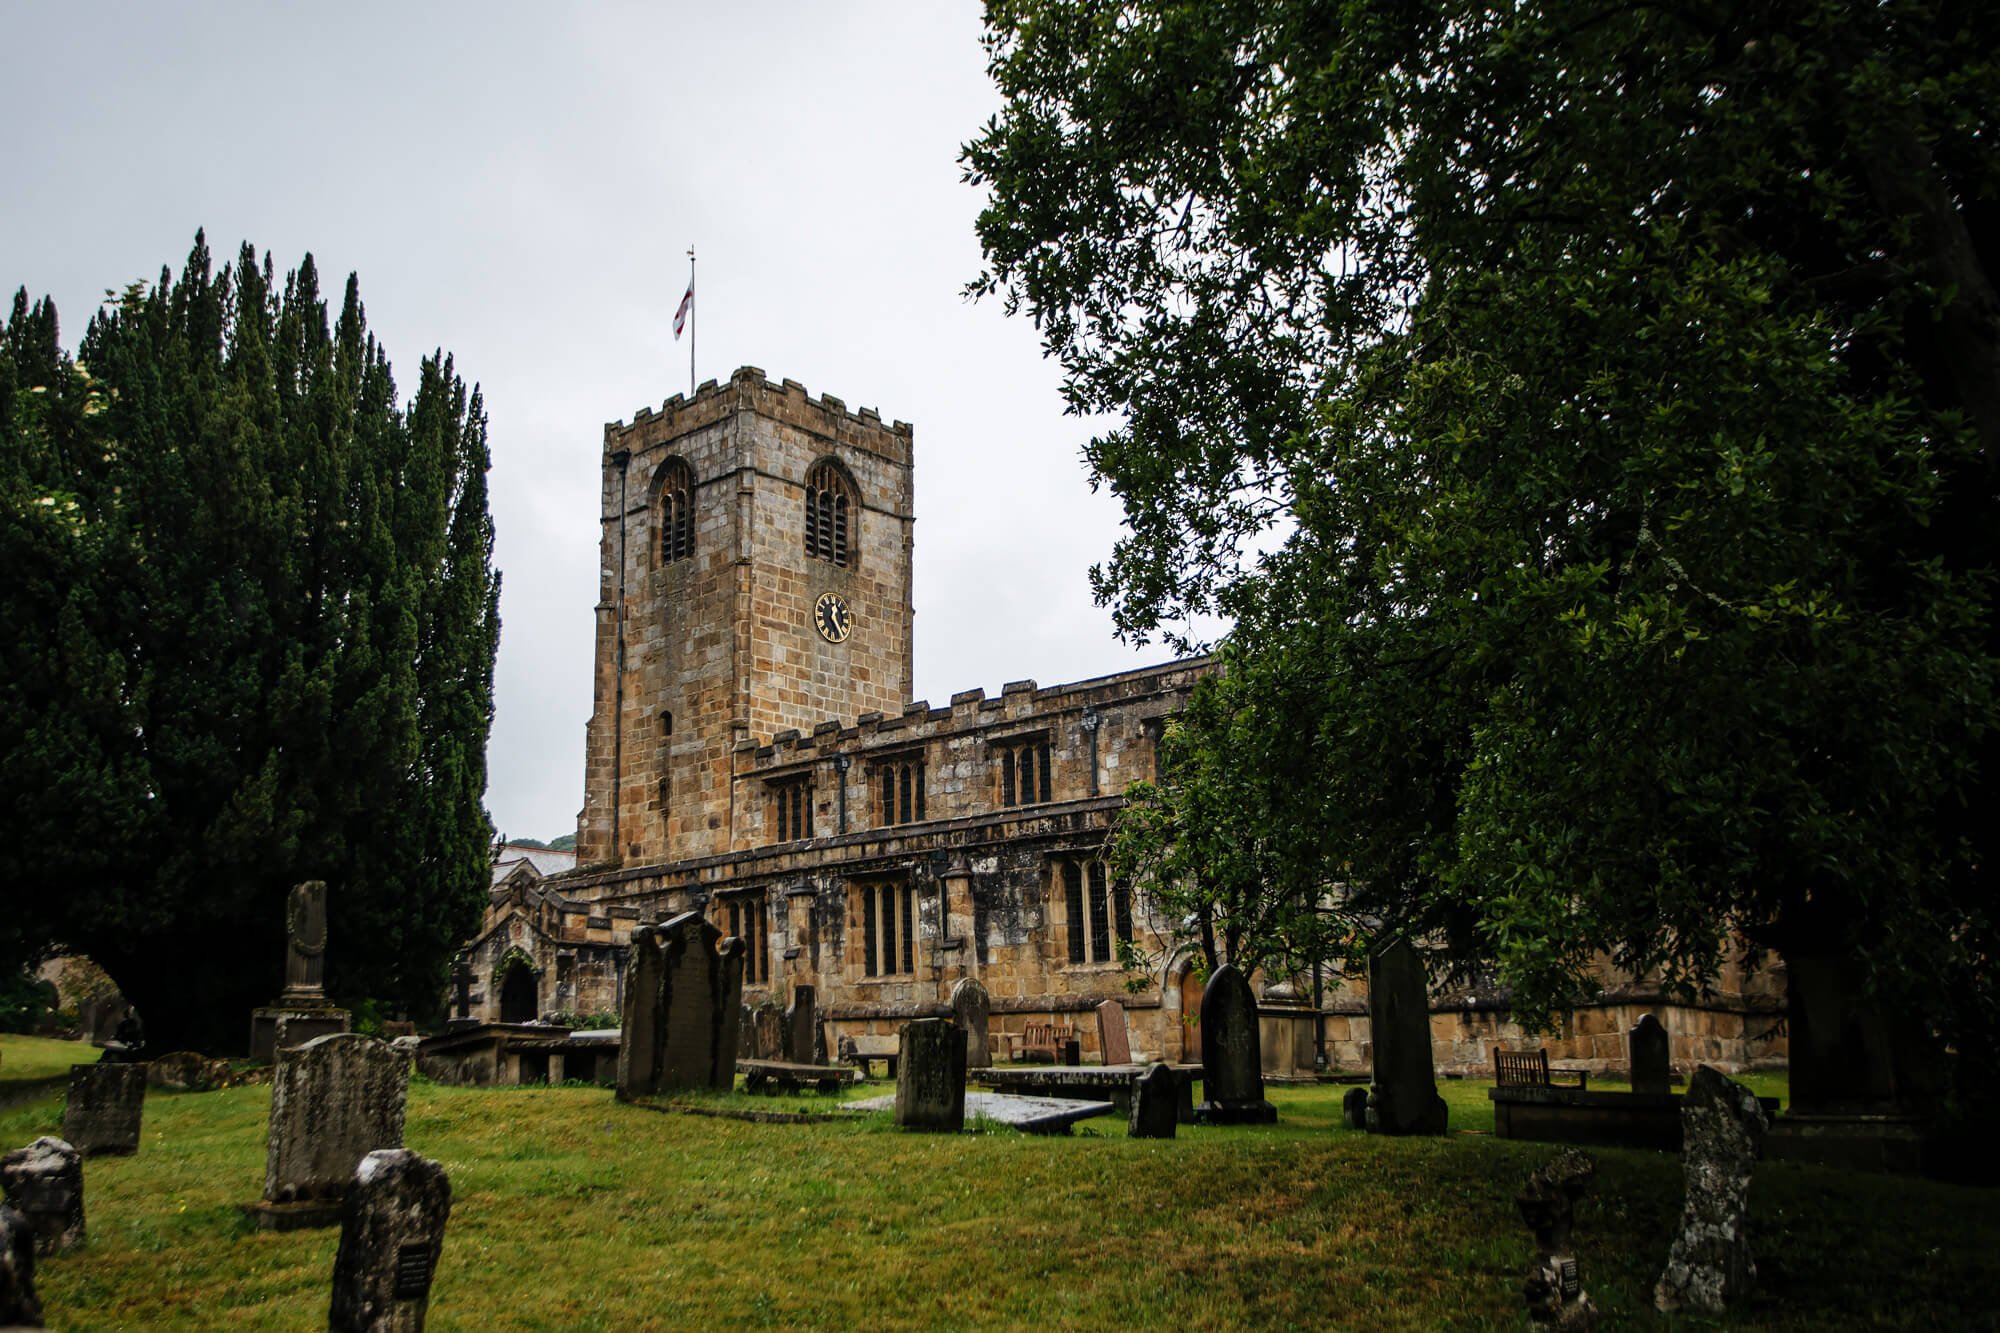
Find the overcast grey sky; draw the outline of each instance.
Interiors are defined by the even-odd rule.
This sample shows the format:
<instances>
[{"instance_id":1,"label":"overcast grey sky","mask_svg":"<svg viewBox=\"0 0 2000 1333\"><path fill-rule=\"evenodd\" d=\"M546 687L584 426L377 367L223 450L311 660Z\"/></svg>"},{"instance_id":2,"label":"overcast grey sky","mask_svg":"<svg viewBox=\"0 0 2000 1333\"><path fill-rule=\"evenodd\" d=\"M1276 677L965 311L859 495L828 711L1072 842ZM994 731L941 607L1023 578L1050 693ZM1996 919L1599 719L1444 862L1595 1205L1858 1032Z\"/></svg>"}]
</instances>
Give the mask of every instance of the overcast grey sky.
<instances>
[{"instance_id":1,"label":"overcast grey sky","mask_svg":"<svg viewBox=\"0 0 2000 1333\"><path fill-rule=\"evenodd\" d=\"M956 151L996 109L973 0L843 3L783 4L0 4L10 131L0 143L0 283L55 297L71 348L103 291L181 263L199 226L222 259L247 239L288 269L310 250L330 291L356 270L371 324L411 388L420 355L443 346L487 395L503 623L487 805L501 831L545 838L574 830L590 691L601 426L687 389L687 349L670 331L693 243L699 255L699 377L719 379L746 363L916 425L916 690L924 698L1031 676L1048 686L1166 658L1165 649L1121 646L1088 593L1087 570L1117 536L1116 502L1090 492L1079 452L1091 426L1062 415L1057 375L1028 322L959 295L981 265L973 224L981 199L961 181Z\"/></svg>"}]
</instances>

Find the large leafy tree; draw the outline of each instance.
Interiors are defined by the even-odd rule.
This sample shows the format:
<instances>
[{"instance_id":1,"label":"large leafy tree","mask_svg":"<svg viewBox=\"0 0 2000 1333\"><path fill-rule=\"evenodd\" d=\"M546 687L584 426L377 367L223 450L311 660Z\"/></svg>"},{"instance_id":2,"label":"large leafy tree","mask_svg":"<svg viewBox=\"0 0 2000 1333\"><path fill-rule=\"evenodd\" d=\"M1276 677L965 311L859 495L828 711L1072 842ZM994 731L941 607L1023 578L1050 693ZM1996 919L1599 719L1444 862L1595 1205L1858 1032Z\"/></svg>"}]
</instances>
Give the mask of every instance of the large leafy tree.
<instances>
[{"instance_id":1,"label":"large leafy tree","mask_svg":"<svg viewBox=\"0 0 2000 1333\"><path fill-rule=\"evenodd\" d=\"M1881 997L1968 1045L1992 1042L1996 637L1992 601L2000 425L2000 309L1991 275L2000 243L2000 19L1990 7L1937 1L1479 5L1410 0L988 0L990 64L1006 106L964 153L970 179L991 191L979 228L990 267L977 286L1030 313L1063 366L1072 407L1121 419L1087 451L1097 478L1123 500L1130 530L1094 579L1127 633L1146 636L1194 609L1232 616L1223 678L1188 722L1212 761L1248 727L1291 736L1326 833L1295 845L1381 888L1399 926L1468 925L1531 1018L1577 993L1600 953L1688 984L1712 975L1735 933L1795 956L1849 959ZM1264 679L1307 669L1315 688L1274 710Z\"/></svg>"},{"instance_id":2,"label":"large leafy tree","mask_svg":"<svg viewBox=\"0 0 2000 1333\"><path fill-rule=\"evenodd\" d=\"M385 353L368 333L355 279L331 313L310 255L280 282L249 246L218 273L200 236L182 272L132 287L92 319L74 361L61 348L53 307L16 296L0 364L0 613L0 797L17 857L0 948L16 957L54 945L90 954L145 1014L154 1044L236 1048L246 1037L249 1007L271 1000L282 981L284 894L299 879L331 881L329 982L336 994L422 1009L434 1002L452 949L476 921L492 833L482 805L498 623L483 407L442 355L424 359L412 398L401 405Z\"/></svg>"}]
</instances>

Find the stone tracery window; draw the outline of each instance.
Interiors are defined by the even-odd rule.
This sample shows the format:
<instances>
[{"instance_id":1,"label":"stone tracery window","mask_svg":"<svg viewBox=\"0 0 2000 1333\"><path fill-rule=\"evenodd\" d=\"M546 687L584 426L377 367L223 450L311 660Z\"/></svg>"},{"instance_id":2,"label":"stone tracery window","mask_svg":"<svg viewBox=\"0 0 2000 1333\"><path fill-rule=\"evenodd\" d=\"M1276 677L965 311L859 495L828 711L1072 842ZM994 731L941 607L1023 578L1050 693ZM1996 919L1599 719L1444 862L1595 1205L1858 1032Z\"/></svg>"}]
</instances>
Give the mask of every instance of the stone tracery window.
<instances>
[{"instance_id":1,"label":"stone tracery window","mask_svg":"<svg viewBox=\"0 0 2000 1333\"><path fill-rule=\"evenodd\" d=\"M853 505L852 488L838 465L831 460L821 460L807 473L804 494L804 517L805 549L808 556L827 560L838 566L849 564L849 514Z\"/></svg>"},{"instance_id":2,"label":"stone tracery window","mask_svg":"<svg viewBox=\"0 0 2000 1333\"><path fill-rule=\"evenodd\" d=\"M722 900L722 914L726 921L726 934L743 940L745 947L745 982L761 984L769 982L769 959L770 953L765 898L761 893Z\"/></svg>"},{"instance_id":3,"label":"stone tracery window","mask_svg":"<svg viewBox=\"0 0 2000 1333\"><path fill-rule=\"evenodd\" d=\"M810 778L794 778L770 784L774 842L813 838L814 788Z\"/></svg>"},{"instance_id":4,"label":"stone tracery window","mask_svg":"<svg viewBox=\"0 0 2000 1333\"><path fill-rule=\"evenodd\" d=\"M655 477L659 564L663 566L677 560L691 557L694 552L694 521L693 514L694 484L691 469L683 459L671 458L662 464Z\"/></svg>"},{"instance_id":5,"label":"stone tracery window","mask_svg":"<svg viewBox=\"0 0 2000 1333\"><path fill-rule=\"evenodd\" d=\"M1049 743L1046 737L1027 737L996 743L1000 755L1001 805L1008 807L1050 801L1052 797L1052 780Z\"/></svg>"},{"instance_id":6,"label":"stone tracery window","mask_svg":"<svg viewBox=\"0 0 2000 1333\"><path fill-rule=\"evenodd\" d=\"M863 975L867 977L891 976L914 973L916 920L914 886L906 880L857 883L854 889L861 931Z\"/></svg>"},{"instance_id":7,"label":"stone tracery window","mask_svg":"<svg viewBox=\"0 0 2000 1333\"><path fill-rule=\"evenodd\" d=\"M1063 859L1058 864L1062 881L1067 929L1067 960L1073 964L1113 962L1116 958L1116 942L1133 940L1133 929L1130 886L1123 882L1109 882L1104 861Z\"/></svg>"},{"instance_id":8,"label":"stone tracery window","mask_svg":"<svg viewBox=\"0 0 2000 1333\"><path fill-rule=\"evenodd\" d=\"M880 761L876 764L874 773L878 791L878 827L926 820L926 783L925 762L921 752Z\"/></svg>"}]
</instances>

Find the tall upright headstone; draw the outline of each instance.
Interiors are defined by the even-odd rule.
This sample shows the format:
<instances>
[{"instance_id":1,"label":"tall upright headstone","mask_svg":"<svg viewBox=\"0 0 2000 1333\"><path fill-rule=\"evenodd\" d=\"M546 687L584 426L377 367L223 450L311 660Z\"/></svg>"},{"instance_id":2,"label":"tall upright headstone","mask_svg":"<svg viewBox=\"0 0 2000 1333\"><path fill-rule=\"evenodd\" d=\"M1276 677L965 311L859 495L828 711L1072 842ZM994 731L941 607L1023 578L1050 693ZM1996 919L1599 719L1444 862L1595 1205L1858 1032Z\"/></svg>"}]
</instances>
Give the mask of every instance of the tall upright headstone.
<instances>
[{"instance_id":1,"label":"tall upright headstone","mask_svg":"<svg viewBox=\"0 0 2000 1333\"><path fill-rule=\"evenodd\" d=\"M71 1067L63 1125L64 1137L83 1156L132 1155L138 1152L148 1068L145 1064L98 1064L79 1064Z\"/></svg>"},{"instance_id":2,"label":"tall upright headstone","mask_svg":"<svg viewBox=\"0 0 2000 1333\"><path fill-rule=\"evenodd\" d=\"M1447 1133L1448 1108L1436 1090L1427 981L1421 957L1409 940L1399 937L1377 948L1370 958L1368 999L1373 1057L1373 1073L1367 1115L1369 1132L1395 1135Z\"/></svg>"},{"instance_id":3,"label":"tall upright headstone","mask_svg":"<svg viewBox=\"0 0 2000 1333\"><path fill-rule=\"evenodd\" d=\"M791 1002L784 1011L783 1038L783 1054L785 1059L802 1064L825 1064L824 1042L814 986L801 984L793 986Z\"/></svg>"},{"instance_id":4,"label":"tall upright headstone","mask_svg":"<svg viewBox=\"0 0 2000 1333\"><path fill-rule=\"evenodd\" d=\"M1747 1236L1748 1188L1768 1121L1762 1107L1750 1090L1729 1080L1708 1065L1697 1068L1682 1104L1685 1198L1681 1226L1655 1290L1655 1306L1662 1312L1684 1311L1718 1317L1749 1294L1757 1276Z\"/></svg>"},{"instance_id":5,"label":"tall upright headstone","mask_svg":"<svg viewBox=\"0 0 2000 1333\"><path fill-rule=\"evenodd\" d=\"M967 977L956 982L950 994L950 1002L954 1023L967 1033L967 1068L983 1069L992 1066L990 1031L990 997L982 983L975 978Z\"/></svg>"},{"instance_id":6,"label":"tall upright headstone","mask_svg":"<svg viewBox=\"0 0 2000 1333\"><path fill-rule=\"evenodd\" d=\"M40 1256L64 1253L83 1245L86 1240L83 1158L67 1141L45 1135L27 1146L0 1156L0 1198L23 1216L34 1235L34 1250Z\"/></svg>"},{"instance_id":7,"label":"tall upright headstone","mask_svg":"<svg viewBox=\"0 0 2000 1333\"><path fill-rule=\"evenodd\" d=\"M1099 1031L1101 1060L1104 1065L1126 1065L1132 1062L1126 1011L1124 1005L1115 998L1105 1000L1096 1006L1096 1015Z\"/></svg>"},{"instance_id":8,"label":"tall upright headstone","mask_svg":"<svg viewBox=\"0 0 2000 1333\"><path fill-rule=\"evenodd\" d=\"M274 1060L279 1020L285 1020L290 1041L300 1045L317 1037L349 1031L350 1013L328 1001L324 988L325 955L327 943L327 887L324 881L308 881L296 884L287 896L286 916L287 945L285 987L274 1004L253 1011L250 1051L253 1060Z\"/></svg>"},{"instance_id":9,"label":"tall upright headstone","mask_svg":"<svg viewBox=\"0 0 2000 1333\"><path fill-rule=\"evenodd\" d=\"M389 1043L357 1034L332 1034L282 1050L273 1078L267 1145L267 1166L263 1199L249 1210L262 1228L281 1230L335 1224L358 1163L371 1151L402 1146L410 1059Z\"/></svg>"},{"instance_id":10,"label":"tall upright headstone","mask_svg":"<svg viewBox=\"0 0 2000 1333\"><path fill-rule=\"evenodd\" d=\"M1641 1016L1628 1035L1629 1074L1632 1092L1655 1095L1669 1095L1671 1091L1670 1035L1656 1017L1649 1013Z\"/></svg>"},{"instance_id":11,"label":"tall upright headstone","mask_svg":"<svg viewBox=\"0 0 2000 1333\"><path fill-rule=\"evenodd\" d=\"M698 912L686 912L659 924L637 928L631 936L631 958L621 1029L617 1095L621 1101L684 1088L730 1089L734 1079L745 948L741 939L722 939L720 931Z\"/></svg>"},{"instance_id":12,"label":"tall upright headstone","mask_svg":"<svg viewBox=\"0 0 2000 1333\"><path fill-rule=\"evenodd\" d=\"M1225 964L1211 973L1200 1006L1204 1100L1197 1110L1197 1119L1216 1124L1276 1122L1276 1109L1264 1098L1259 1024L1255 999L1246 979L1233 965Z\"/></svg>"},{"instance_id":13,"label":"tall upright headstone","mask_svg":"<svg viewBox=\"0 0 2000 1333\"><path fill-rule=\"evenodd\" d=\"M452 1200L448 1176L440 1164L401 1148L372 1151L360 1161L343 1207L342 1231L333 1272L329 1327L330 1333L421 1333Z\"/></svg>"},{"instance_id":14,"label":"tall upright headstone","mask_svg":"<svg viewBox=\"0 0 2000 1333\"><path fill-rule=\"evenodd\" d=\"M42 1326L42 1309L34 1289L35 1237L32 1226L23 1214L11 1207L0 1204L0 1328L33 1328Z\"/></svg>"},{"instance_id":15,"label":"tall upright headstone","mask_svg":"<svg viewBox=\"0 0 2000 1333\"><path fill-rule=\"evenodd\" d=\"M963 1129L967 1040L965 1031L948 1018L918 1019L902 1027L895 1099L895 1120L899 1127L910 1130L956 1132Z\"/></svg>"}]
</instances>

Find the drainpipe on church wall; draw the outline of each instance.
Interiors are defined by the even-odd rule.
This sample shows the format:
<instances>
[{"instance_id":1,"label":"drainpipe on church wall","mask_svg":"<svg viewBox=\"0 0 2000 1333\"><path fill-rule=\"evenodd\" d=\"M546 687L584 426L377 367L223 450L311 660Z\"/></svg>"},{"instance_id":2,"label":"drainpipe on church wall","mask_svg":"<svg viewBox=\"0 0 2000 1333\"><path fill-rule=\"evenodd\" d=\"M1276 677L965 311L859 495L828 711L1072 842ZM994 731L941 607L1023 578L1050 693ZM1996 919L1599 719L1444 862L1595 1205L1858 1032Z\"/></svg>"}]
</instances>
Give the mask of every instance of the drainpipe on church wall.
<instances>
[{"instance_id":1,"label":"drainpipe on church wall","mask_svg":"<svg viewBox=\"0 0 2000 1333\"><path fill-rule=\"evenodd\" d=\"M843 753L834 756L833 764L837 774L838 814L838 833L845 834L848 830L848 814L847 777L851 764L851 758Z\"/></svg>"},{"instance_id":2,"label":"drainpipe on church wall","mask_svg":"<svg viewBox=\"0 0 2000 1333\"><path fill-rule=\"evenodd\" d=\"M1098 765L1098 734L1101 718L1094 706L1086 705L1082 711L1081 725L1087 736L1089 744L1089 795L1093 797L1100 795L1100 785Z\"/></svg>"}]
</instances>

